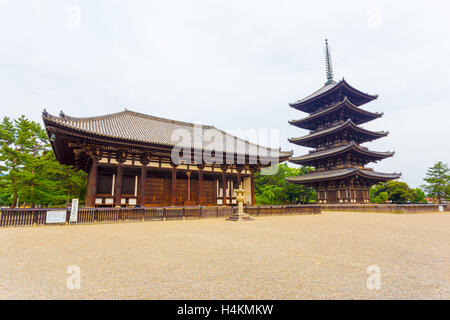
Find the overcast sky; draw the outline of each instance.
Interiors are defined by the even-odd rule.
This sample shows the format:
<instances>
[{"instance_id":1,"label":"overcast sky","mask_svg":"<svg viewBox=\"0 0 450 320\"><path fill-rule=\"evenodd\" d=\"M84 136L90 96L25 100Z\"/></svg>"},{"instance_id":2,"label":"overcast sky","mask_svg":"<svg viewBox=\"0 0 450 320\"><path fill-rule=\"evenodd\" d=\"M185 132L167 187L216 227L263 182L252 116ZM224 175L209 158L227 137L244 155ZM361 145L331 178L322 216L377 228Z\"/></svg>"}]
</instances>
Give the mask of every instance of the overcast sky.
<instances>
[{"instance_id":1,"label":"overcast sky","mask_svg":"<svg viewBox=\"0 0 450 320\"><path fill-rule=\"evenodd\" d=\"M403 172L402 180L413 186L421 186L426 168L441 160L450 163L450 36L450 1L286 1L280 0L168 1L124 1L0 0L0 93L3 116L17 117L23 114L40 123L43 108L56 115L62 110L69 115L83 117L122 111L125 107L131 110L172 119L210 124L224 130L253 128L280 129L280 144L283 150L294 150L296 155L304 154L310 149L289 145L287 138L304 135L308 132L289 125L288 120L301 118L307 115L289 107L288 103L298 100L320 88L325 83L324 54L324 39L329 38L336 81L344 77L353 86L364 92L379 94L379 99L363 107L371 111L384 112L384 117L364 126L369 129L390 131L390 136L365 145L377 151L396 151L395 157L368 166L384 172Z\"/></svg>"}]
</instances>

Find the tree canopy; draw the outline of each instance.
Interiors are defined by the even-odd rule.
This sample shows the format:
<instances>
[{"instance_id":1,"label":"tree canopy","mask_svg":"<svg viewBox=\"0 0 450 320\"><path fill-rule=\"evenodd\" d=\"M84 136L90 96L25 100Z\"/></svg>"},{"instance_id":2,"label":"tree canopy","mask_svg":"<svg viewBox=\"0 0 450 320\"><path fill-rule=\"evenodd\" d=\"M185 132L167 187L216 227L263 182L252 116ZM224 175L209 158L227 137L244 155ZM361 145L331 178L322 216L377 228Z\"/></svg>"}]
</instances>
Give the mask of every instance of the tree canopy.
<instances>
[{"instance_id":1,"label":"tree canopy","mask_svg":"<svg viewBox=\"0 0 450 320\"><path fill-rule=\"evenodd\" d=\"M448 199L450 196L450 170L447 164L439 161L427 170L425 179L423 180L427 183L423 187L427 193L428 196L433 197L440 201L443 199Z\"/></svg>"},{"instance_id":2,"label":"tree canopy","mask_svg":"<svg viewBox=\"0 0 450 320\"><path fill-rule=\"evenodd\" d=\"M425 193L419 188L410 188L405 182L395 181L387 181L389 182L380 183L371 187L370 190L370 198L372 203L384 203L388 201L392 201L394 203L426 203L425 198Z\"/></svg>"},{"instance_id":3,"label":"tree canopy","mask_svg":"<svg viewBox=\"0 0 450 320\"><path fill-rule=\"evenodd\" d=\"M52 150L46 133L39 123L28 120L24 115L19 118L12 120L5 116L0 124L0 204L14 207L19 203L24 203L33 207L37 205L59 205L67 203L73 197L84 199L85 177L84 172L77 172L73 167L62 165L58 163Z\"/></svg>"},{"instance_id":4,"label":"tree canopy","mask_svg":"<svg viewBox=\"0 0 450 320\"><path fill-rule=\"evenodd\" d=\"M292 203L305 203L314 202L316 198L315 192L312 188L286 182L285 178L289 177L302 175L313 170L311 167L304 167L296 168L290 167L286 164L278 164L278 171L273 175L263 175L260 173L255 173L255 199L257 204L270 204L274 205Z\"/></svg>"}]
</instances>

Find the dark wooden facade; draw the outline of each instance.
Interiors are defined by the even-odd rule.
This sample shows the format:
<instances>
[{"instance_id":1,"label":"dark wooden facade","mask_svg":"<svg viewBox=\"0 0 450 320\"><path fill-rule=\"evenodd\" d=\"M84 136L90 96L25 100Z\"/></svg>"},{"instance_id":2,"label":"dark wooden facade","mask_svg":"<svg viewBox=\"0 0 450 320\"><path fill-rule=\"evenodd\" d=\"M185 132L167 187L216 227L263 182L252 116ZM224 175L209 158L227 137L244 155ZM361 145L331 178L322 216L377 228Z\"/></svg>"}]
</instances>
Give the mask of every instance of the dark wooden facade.
<instances>
[{"instance_id":1,"label":"dark wooden facade","mask_svg":"<svg viewBox=\"0 0 450 320\"><path fill-rule=\"evenodd\" d=\"M254 175L267 161L253 161L254 154L234 154L234 161L230 163L206 163L200 158L198 162L198 153L203 154L203 150L192 149L190 160L175 164L172 160L171 154L174 147L171 137L173 131L180 128L192 132L194 124L153 117L127 110L115 114L89 118L73 118L61 113L59 117L51 115L44 110L43 115L44 123L58 161L75 167L88 173L87 182L86 207L177 206L206 205L229 205L236 204L235 190L240 186L246 190L246 204L255 204L254 189ZM293 154L288 152L280 152L277 161L285 161ZM217 130L213 127L203 125L202 130L208 129Z\"/></svg>"},{"instance_id":2,"label":"dark wooden facade","mask_svg":"<svg viewBox=\"0 0 450 320\"><path fill-rule=\"evenodd\" d=\"M286 178L289 182L313 187L317 191L317 203L369 203L369 187L376 183L399 178L401 174L395 173L381 173L365 166L369 163L378 161L393 156L394 152L384 152L372 151L360 144L387 136L388 132L377 132L364 129L360 125L381 117L381 113L373 113L359 107L379 97L364 93L352 87L343 79L338 82L334 82L329 53L328 44L326 48L327 74L327 81L323 87L309 96L289 105L295 109L310 114L303 119L288 121L292 125L304 129L310 130L309 134L301 137L289 139L290 143L315 149L305 155L291 158L290 162L300 165L316 167L315 171L303 176Z\"/></svg>"}]
</instances>

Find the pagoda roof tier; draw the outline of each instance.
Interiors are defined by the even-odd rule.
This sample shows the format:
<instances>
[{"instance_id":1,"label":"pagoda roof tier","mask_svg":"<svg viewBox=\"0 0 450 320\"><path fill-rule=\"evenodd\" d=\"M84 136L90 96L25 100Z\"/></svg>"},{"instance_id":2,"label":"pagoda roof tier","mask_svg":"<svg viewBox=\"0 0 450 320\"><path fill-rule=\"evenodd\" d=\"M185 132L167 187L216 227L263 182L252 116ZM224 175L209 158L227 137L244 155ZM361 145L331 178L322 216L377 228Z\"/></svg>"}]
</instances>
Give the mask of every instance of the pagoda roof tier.
<instances>
[{"instance_id":1,"label":"pagoda roof tier","mask_svg":"<svg viewBox=\"0 0 450 320\"><path fill-rule=\"evenodd\" d=\"M238 156L255 157L266 154L268 159L278 153L279 162L285 161L294 153L290 151L282 151L261 146L229 134L212 126L198 125L192 123L161 118L131 111L125 109L125 111L101 116L80 118L71 117L61 112L59 117L50 114L44 110L43 115L43 120L48 133L61 133L81 139L98 143L112 145L123 148L131 147L146 150L156 149L170 151L175 147L194 148L197 144L196 137L202 144L202 150L209 150L202 138L207 134L222 136L225 141L220 148L215 147L215 152L237 154L237 146L244 145L246 150ZM57 160L64 162L70 162L70 155L74 150L68 150L63 141L51 141ZM187 141L178 141L181 133L186 133L191 140ZM172 136L177 129L179 133L175 142ZM226 141L234 141L230 146Z\"/></svg>"},{"instance_id":2,"label":"pagoda roof tier","mask_svg":"<svg viewBox=\"0 0 450 320\"><path fill-rule=\"evenodd\" d=\"M317 144L317 140L321 138L327 137L331 135L333 136L342 131L347 130L354 133L359 137L359 143L361 143L374 140L388 135L388 132L381 131L377 132L371 131L358 126L351 121L349 118L348 120L340 124L326 128L326 129L319 130L302 137L294 138L289 139L289 142L293 143L300 146L311 147L315 147Z\"/></svg>"},{"instance_id":3,"label":"pagoda roof tier","mask_svg":"<svg viewBox=\"0 0 450 320\"><path fill-rule=\"evenodd\" d=\"M286 178L287 181L296 184L309 184L316 183L324 181L337 180L344 178L355 176L359 176L377 181L385 181L397 179L401 177L401 173L385 173L377 172L372 170L357 168L346 168L340 169L326 171L316 172L309 173L301 176L291 177Z\"/></svg>"},{"instance_id":4,"label":"pagoda roof tier","mask_svg":"<svg viewBox=\"0 0 450 320\"><path fill-rule=\"evenodd\" d=\"M390 157L394 155L394 152L384 152L372 151L366 148L362 147L355 143L353 142L346 145L314 152L302 156L290 158L289 161L296 164L301 165L310 165L314 162L320 159L325 159L334 157L338 155L350 152L365 156L371 160L368 162L381 160Z\"/></svg>"},{"instance_id":5,"label":"pagoda roof tier","mask_svg":"<svg viewBox=\"0 0 450 320\"><path fill-rule=\"evenodd\" d=\"M380 117L384 114L382 113L374 113L360 108L354 104L346 97L344 97L344 100L333 105L325 109L312 114L305 118L299 120L295 120L289 121L290 124L304 129L313 130L317 126L316 122L328 115L337 114L335 113L343 112L345 116L349 118L357 125L365 123Z\"/></svg>"},{"instance_id":6,"label":"pagoda roof tier","mask_svg":"<svg viewBox=\"0 0 450 320\"><path fill-rule=\"evenodd\" d=\"M331 81L312 94L298 101L289 104L291 107L304 112L313 113L324 106L327 105L336 103L337 101L341 101L344 97L348 97L356 106L362 105L378 98L378 95L370 95L370 94L361 92L350 85L343 79L339 82Z\"/></svg>"}]
</instances>

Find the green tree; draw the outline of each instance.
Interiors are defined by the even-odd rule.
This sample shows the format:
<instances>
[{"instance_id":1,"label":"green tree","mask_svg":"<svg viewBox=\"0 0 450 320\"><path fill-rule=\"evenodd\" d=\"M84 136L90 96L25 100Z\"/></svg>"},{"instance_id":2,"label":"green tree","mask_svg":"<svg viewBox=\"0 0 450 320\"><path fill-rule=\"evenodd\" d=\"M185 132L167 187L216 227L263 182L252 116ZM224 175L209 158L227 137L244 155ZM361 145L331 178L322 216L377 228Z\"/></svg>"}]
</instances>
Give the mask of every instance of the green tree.
<instances>
[{"instance_id":1,"label":"green tree","mask_svg":"<svg viewBox=\"0 0 450 320\"><path fill-rule=\"evenodd\" d=\"M422 189L418 188L413 188L415 189L411 189L412 195L412 202L415 203L424 203L428 202L425 200L425 193Z\"/></svg>"},{"instance_id":2,"label":"green tree","mask_svg":"<svg viewBox=\"0 0 450 320\"><path fill-rule=\"evenodd\" d=\"M426 202L424 192L419 188L411 189L405 182L395 181L387 181L389 182L380 183L371 187L370 190L370 198L372 203L384 203L390 200L394 203L406 203L410 202L415 203L422 203Z\"/></svg>"},{"instance_id":3,"label":"green tree","mask_svg":"<svg viewBox=\"0 0 450 320\"><path fill-rule=\"evenodd\" d=\"M394 181L390 181L387 183L387 187L386 192L387 192L389 196L389 200L390 200L395 203L406 203L412 200L413 196L409 187L405 182Z\"/></svg>"},{"instance_id":4,"label":"green tree","mask_svg":"<svg viewBox=\"0 0 450 320\"><path fill-rule=\"evenodd\" d=\"M389 199L389 195L386 191L386 186L383 184L377 184L370 188L369 192L370 198L372 203L386 203Z\"/></svg>"},{"instance_id":5,"label":"green tree","mask_svg":"<svg viewBox=\"0 0 450 320\"><path fill-rule=\"evenodd\" d=\"M255 174L255 199L257 204L275 204L298 203L298 202L306 203L316 200L315 191L311 188L286 182L285 178L304 174L314 169L307 167L293 168L285 164L279 164L277 172L272 175L266 175L259 173Z\"/></svg>"},{"instance_id":6,"label":"green tree","mask_svg":"<svg viewBox=\"0 0 450 320\"><path fill-rule=\"evenodd\" d=\"M429 196L437 198L440 203L443 198L448 199L450 195L449 191L450 179L450 170L447 164L440 161L436 163L435 162L434 166L429 168L426 173L426 177L423 180L427 183L423 187Z\"/></svg>"},{"instance_id":7,"label":"green tree","mask_svg":"<svg viewBox=\"0 0 450 320\"><path fill-rule=\"evenodd\" d=\"M38 156L40 143L43 138L39 124L29 121L23 116L13 121L6 116L0 125L0 139L1 145L0 160L2 164L0 169L2 173L4 181L3 186L7 188L6 192L9 190L12 195L11 206L14 207L18 199L20 189L27 183L26 178L27 174L26 170L31 164L33 156ZM27 187L33 188L33 185Z\"/></svg>"},{"instance_id":8,"label":"green tree","mask_svg":"<svg viewBox=\"0 0 450 320\"><path fill-rule=\"evenodd\" d=\"M0 124L0 204L16 207L17 202L26 203L32 206L39 205L63 205L73 197L80 197L84 194L85 176L84 172L76 172L72 167L60 165L57 161L52 150L46 133L38 123L28 120L23 116L13 121L6 117Z\"/></svg>"}]
</instances>

